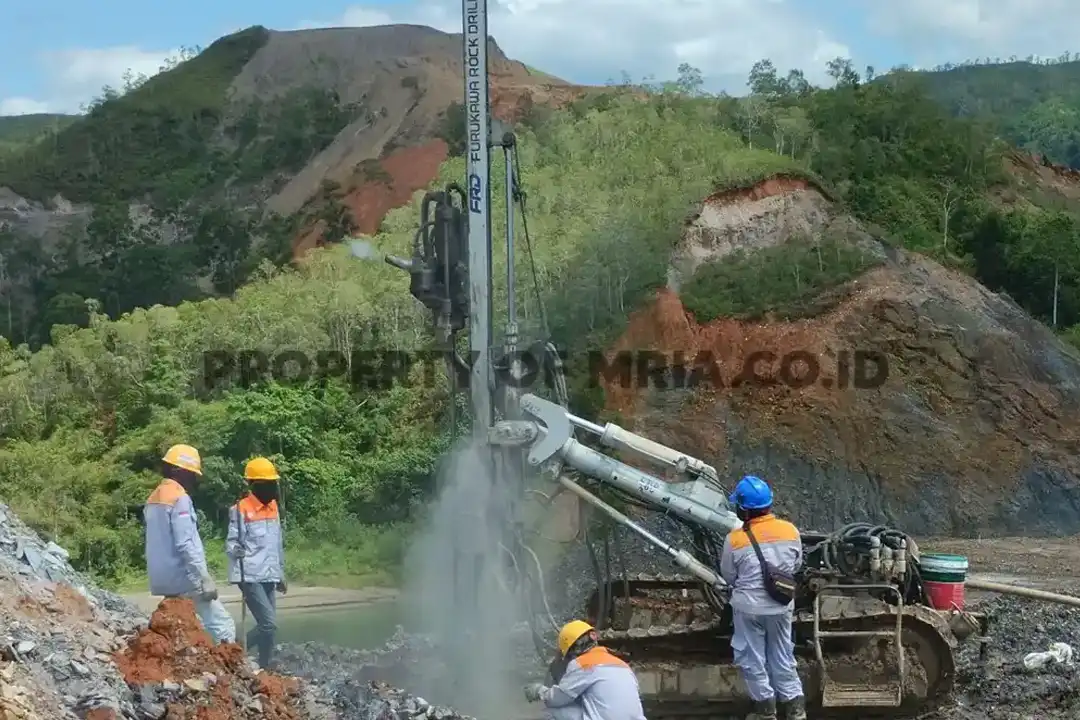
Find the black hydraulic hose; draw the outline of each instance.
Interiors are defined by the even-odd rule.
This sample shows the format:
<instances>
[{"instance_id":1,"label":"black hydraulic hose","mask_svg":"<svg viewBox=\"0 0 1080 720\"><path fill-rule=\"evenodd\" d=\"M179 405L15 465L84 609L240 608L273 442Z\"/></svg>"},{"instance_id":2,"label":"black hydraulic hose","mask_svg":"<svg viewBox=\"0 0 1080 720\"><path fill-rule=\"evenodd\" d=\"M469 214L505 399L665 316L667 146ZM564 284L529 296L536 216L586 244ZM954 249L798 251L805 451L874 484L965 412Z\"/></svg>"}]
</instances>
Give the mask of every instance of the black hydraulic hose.
<instances>
[{"instance_id":1,"label":"black hydraulic hose","mask_svg":"<svg viewBox=\"0 0 1080 720\"><path fill-rule=\"evenodd\" d=\"M882 547L898 550L904 541L909 549L914 543L906 533L891 527L863 522L846 524L808 549L808 553L819 554L820 560L825 569L849 576L856 576L868 572L868 556L874 538L878 539ZM926 602L926 597L920 569L917 562L907 557L907 571L900 585L906 601Z\"/></svg>"},{"instance_id":2,"label":"black hydraulic hose","mask_svg":"<svg viewBox=\"0 0 1080 720\"><path fill-rule=\"evenodd\" d=\"M621 574L623 579L624 596L628 606L629 606L631 598L630 583L627 565L624 545L621 541L621 527L617 527L612 530L616 535L616 552Z\"/></svg>"},{"instance_id":3,"label":"black hydraulic hose","mask_svg":"<svg viewBox=\"0 0 1080 720\"><path fill-rule=\"evenodd\" d=\"M541 320L541 326L545 337L550 338L551 334L545 308L541 294L536 262L533 253L530 235L528 227L526 205L527 194L520 184L521 173L519 152L517 143L515 143L512 150L512 165L513 177L506 180L513 183L513 196L517 201L522 215L522 228L533 281L533 287L536 298L538 310Z\"/></svg>"},{"instance_id":4,"label":"black hydraulic hose","mask_svg":"<svg viewBox=\"0 0 1080 720\"><path fill-rule=\"evenodd\" d=\"M601 569L595 549L592 544L592 540L589 525L588 509L583 505L580 510L580 515L584 530L583 537L594 573L598 589L598 603L596 623L598 629L603 629L603 622L608 610L608 600L607 593L608 589L602 577Z\"/></svg>"},{"instance_id":5,"label":"black hydraulic hose","mask_svg":"<svg viewBox=\"0 0 1080 720\"><path fill-rule=\"evenodd\" d=\"M605 580L604 584L606 589L611 590L609 583L611 582L611 568L610 545L610 535L613 529L608 527L604 535L604 572ZM613 597L608 599L614 608L614 601ZM602 626L598 626L598 629L602 629ZM607 590L604 594L607 595Z\"/></svg>"}]
</instances>

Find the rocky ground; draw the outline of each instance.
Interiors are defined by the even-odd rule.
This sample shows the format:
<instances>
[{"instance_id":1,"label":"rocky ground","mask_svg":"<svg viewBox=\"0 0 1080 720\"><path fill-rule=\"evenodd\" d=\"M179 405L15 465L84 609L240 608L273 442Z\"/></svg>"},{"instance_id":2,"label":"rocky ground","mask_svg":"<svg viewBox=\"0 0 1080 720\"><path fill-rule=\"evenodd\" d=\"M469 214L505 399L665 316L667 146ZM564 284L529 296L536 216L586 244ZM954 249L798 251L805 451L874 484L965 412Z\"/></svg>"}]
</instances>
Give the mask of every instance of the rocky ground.
<instances>
[{"instance_id":1,"label":"rocky ground","mask_svg":"<svg viewBox=\"0 0 1080 720\"><path fill-rule=\"evenodd\" d=\"M64 548L44 541L0 503L0 720L239 720L243 718L266 718L270 720L382 720L401 717L452 720L462 716L380 683L352 680L331 686L257 669L235 643L214 647L199 624L189 600L164 600L149 619L127 600L97 588L69 566ZM334 658L332 649L324 657Z\"/></svg>"},{"instance_id":2,"label":"rocky ground","mask_svg":"<svg viewBox=\"0 0 1080 720\"><path fill-rule=\"evenodd\" d=\"M415 666L435 650L432 639L399 632L383 647L365 651L310 644L281 646L278 673L258 671L237 645L214 647L199 626L190 603L166 599L149 619L124 599L96 588L69 566L63 549L42 540L0 504L0 720L48 720L70 718L97 720L223 720L235 718L270 718L274 720L384 720L421 717L454 720L465 716L420 697L396 688L401 685L422 694L435 685L416 680ZM971 600L992 616L992 644L986 660L979 659L977 644L969 643L961 649L956 693L924 720L1061 720L1080 716L1080 643L1080 609L1020 599L972 594ZM1033 579L1046 589L1080 589L1080 543L1010 538L978 541L926 540L926 549L968 554L974 570L1004 579ZM583 598L593 572L587 553L573 553L557 575L562 579L550 597L562 621ZM1077 653L1076 661L1027 671L1022 664L1025 654L1047 650L1052 643L1068 643ZM544 674L527 633L511 633L522 681ZM665 561L623 537L613 549L633 558L637 570L667 570ZM523 702L506 716L522 719L536 716L536 708Z\"/></svg>"},{"instance_id":3,"label":"rocky ground","mask_svg":"<svg viewBox=\"0 0 1080 720\"><path fill-rule=\"evenodd\" d=\"M926 720L1053 720L1080 717L1080 663L1080 656L1071 664L1052 664L1036 670L1026 670L1022 661L1028 653L1046 651L1052 643L1065 643L1080 652L1080 609L1014 598L997 598L980 603L980 608L991 615L992 648L985 662L979 661L977 643L965 643L959 654L958 690L953 699Z\"/></svg>"},{"instance_id":4,"label":"rocky ground","mask_svg":"<svg viewBox=\"0 0 1080 720\"><path fill-rule=\"evenodd\" d=\"M959 652L956 690L936 711L921 716L919 720L1071 720L1080 716L1080 609L1030 600L969 591L969 606L987 612L991 618L991 643L985 660L980 659L978 642L967 642ZM976 572L1003 582L1013 582L1061 592L1080 591L1080 542L1070 539L1001 538L990 540L929 539L923 540L923 551L966 554ZM415 667L433 654L431 640L399 632L384 648L371 651L332 649L314 644L282 646L282 663L292 671L321 680L341 698L357 683L377 679L427 692L430 686L416 689ZM549 600L554 604L559 622L569 618L591 590L593 574L588 552L574 552L560 568ZM632 559L637 572L671 572L667 559L627 534L612 544L612 567L617 573L619 552ZM1022 659L1030 653L1047 651L1052 643L1068 643L1077 655L1073 665L1052 664L1037 670L1025 670ZM526 636L518 635L514 637L523 678L542 679L544 669ZM650 530L671 538L677 529L663 519L647 521ZM520 719L536 709L522 703ZM363 707L364 699L346 701L356 708Z\"/></svg>"}]
</instances>

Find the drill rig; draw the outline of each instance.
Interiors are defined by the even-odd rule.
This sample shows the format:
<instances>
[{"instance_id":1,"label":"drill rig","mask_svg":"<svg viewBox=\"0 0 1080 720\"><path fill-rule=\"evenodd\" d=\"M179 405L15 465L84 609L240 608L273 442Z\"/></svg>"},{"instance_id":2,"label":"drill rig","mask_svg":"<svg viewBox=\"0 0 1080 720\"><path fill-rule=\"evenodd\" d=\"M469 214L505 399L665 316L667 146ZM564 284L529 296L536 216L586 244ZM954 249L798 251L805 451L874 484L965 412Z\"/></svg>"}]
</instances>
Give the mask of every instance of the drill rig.
<instances>
[{"instance_id":1,"label":"drill rig","mask_svg":"<svg viewBox=\"0 0 1080 720\"><path fill-rule=\"evenodd\" d=\"M730 592L716 570L724 535L740 524L728 502L728 489L710 464L611 424L598 425L571 413L559 355L550 344L536 344L553 379L555 402L520 390L521 366L515 292L514 231L515 205L525 211L513 132L493 132L489 104L487 0L463 0L467 182L426 194L411 259L387 257L387 262L411 274L410 292L433 313L436 338L446 354L453 389L467 383L474 440L484 444L494 477L521 481L528 473L544 477L671 558L675 571L669 575L630 575L617 580L601 579L580 614L597 626L604 644L627 657L637 673L649 718L716 715L736 711L746 702L745 690L732 663ZM805 564L798 579L794 631L809 707L821 715L889 716L925 711L950 689L955 671L954 652L958 642L986 629L985 618L956 609L945 613L931 608L920 577L918 548L912 537L883 525L853 524L831 533L802 532ZM492 324L491 150L503 148L506 174L507 315L502 345L496 349ZM676 520L694 538L689 550L668 542L585 487L587 482L630 498L634 504ZM599 446L659 467L666 479L603 453ZM528 567L521 542L506 541L517 567ZM468 325L469 362L458 355L457 335ZM521 497L521 488L507 488L507 503ZM468 586L468 574L455 572L456 584Z\"/></svg>"}]
</instances>

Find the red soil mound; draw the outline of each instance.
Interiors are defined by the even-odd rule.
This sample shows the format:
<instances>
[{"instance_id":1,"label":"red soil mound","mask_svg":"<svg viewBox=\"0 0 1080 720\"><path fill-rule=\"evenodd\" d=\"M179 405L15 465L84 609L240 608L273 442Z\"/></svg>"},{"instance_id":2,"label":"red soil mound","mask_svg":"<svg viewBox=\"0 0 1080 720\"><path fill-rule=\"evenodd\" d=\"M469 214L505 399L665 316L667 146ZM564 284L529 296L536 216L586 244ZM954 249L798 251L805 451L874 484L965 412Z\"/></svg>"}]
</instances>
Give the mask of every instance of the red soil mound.
<instances>
[{"instance_id":1,"label":"red soil mound","mask_svg":"<svg viewBox=\"0 0 1080 720\"><path fill-rule=\"evenodd\" d=\"M233 642L215 646L201 626L191 600L171 598L163 600L151 617L149 627L140 631L129 643L127 648L114 655L114 661L127 682L133 686L168 682L185 684L192 692L183 693L178 700L167 705L166 720L224 720L252 716L278 720L298 720L303 717L294 700L299 688L298 680L262 672L256 676L250 669L241 647Z\"/></svg>"}]
</instances>

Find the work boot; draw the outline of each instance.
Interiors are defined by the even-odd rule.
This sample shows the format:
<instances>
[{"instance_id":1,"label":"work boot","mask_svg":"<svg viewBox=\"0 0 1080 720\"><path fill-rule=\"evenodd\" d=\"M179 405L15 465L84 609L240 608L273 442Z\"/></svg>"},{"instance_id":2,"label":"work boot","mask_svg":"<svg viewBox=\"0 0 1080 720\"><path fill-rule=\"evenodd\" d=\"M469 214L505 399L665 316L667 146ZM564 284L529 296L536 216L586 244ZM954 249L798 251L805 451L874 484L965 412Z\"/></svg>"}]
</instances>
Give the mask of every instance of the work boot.
<instances>
[{"instance_id":1,"label":"work boot","mask_svg":"<svg viewBox=\"0 0 1080 720\"><path fill-rule=\"evenodd\" d=\"M789 701L781 702L780 706L783 712L783 718L786 720L806 720L807 716L805 705L805 697L799 696Z\"/></svg>"},{"instance_id":2,"label":"work boot","mask_svg":"<svg viewBox=\"0 0 1080 720\"><path fill-rule=\"evenodd\" d=\"M777 720L776 707L776 703L774 699L760 701L753 701L751 713L747 715L745 720Z\"/></svg>"}]
</instances>

